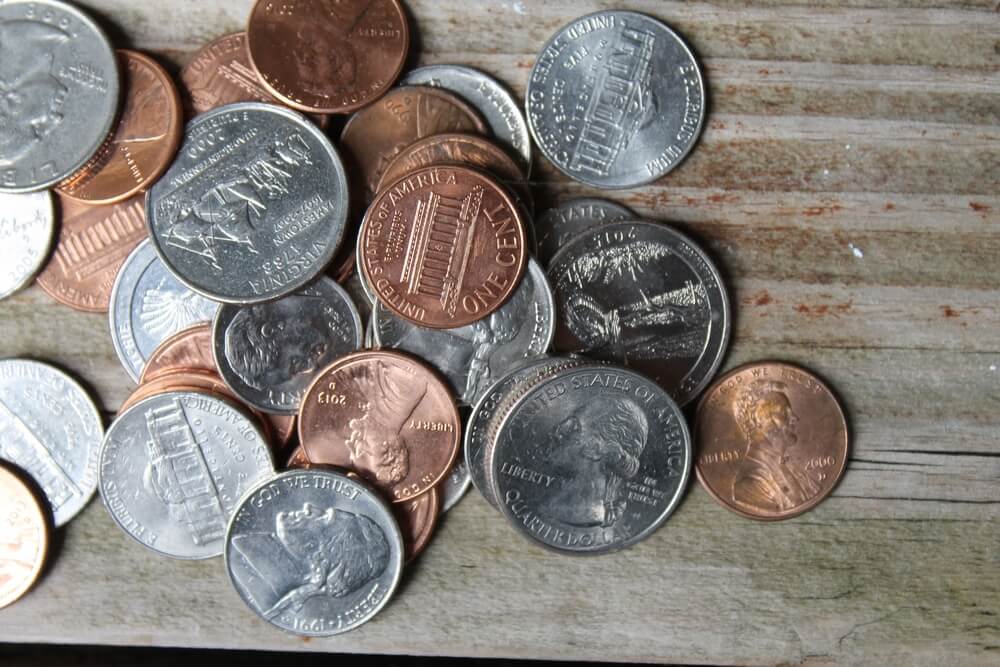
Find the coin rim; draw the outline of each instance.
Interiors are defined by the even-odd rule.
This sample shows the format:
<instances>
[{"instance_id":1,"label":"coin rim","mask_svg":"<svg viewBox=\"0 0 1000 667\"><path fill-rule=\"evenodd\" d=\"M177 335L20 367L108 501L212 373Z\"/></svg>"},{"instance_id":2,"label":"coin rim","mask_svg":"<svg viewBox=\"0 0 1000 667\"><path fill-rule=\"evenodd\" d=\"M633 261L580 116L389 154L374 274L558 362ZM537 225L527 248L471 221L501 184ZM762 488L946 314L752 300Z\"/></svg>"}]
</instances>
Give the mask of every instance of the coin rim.
<instances>
[{"instance_id":1,"label":"coin rim","mask_svg":"<svg viewBox=\"0 0 1000 667\"><path fill-rule=\"evenodd\" d=\"M34 560L31 572L17 588L13 589L13 593L6 596L0 596L0 611L16 603L32 590L39 581L40 576L48 561L53 530L53 521L51 509L39 496L40 490L33 489L26 479L37 485L29 473L15 463L2 459L0 463L0 477L6 476L21 487L30 500L31 507L36 511L42 525L41 543L39 547L40 557Z\"/></svg>"},{"instance_id":2,"label":"coin rim","mask_svg":"<svg viewBox=\"0 0 1000 667\"><path fill-rule=\"evenodd\" d=\"M27 197L37 195L46 199L41 205L42 213L45 217L48 229L47 240L39 257L30 270L23 275L20 281L7 290L0 289L0 300L10 297L31 285L32 283L47 265L57 242L57 229L54 198L50 190L10 193L0 189L0 195Z\"/></svg>"}]
</instances>

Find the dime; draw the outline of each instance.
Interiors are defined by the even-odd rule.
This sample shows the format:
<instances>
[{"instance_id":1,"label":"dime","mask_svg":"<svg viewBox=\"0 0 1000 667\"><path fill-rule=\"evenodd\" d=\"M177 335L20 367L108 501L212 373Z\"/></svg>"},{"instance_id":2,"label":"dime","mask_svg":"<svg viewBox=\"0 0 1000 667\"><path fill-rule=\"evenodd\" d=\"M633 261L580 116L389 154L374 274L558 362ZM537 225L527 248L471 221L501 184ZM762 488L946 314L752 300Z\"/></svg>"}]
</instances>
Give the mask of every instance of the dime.
<instances>
[{"instance_id":1,"label":"dime","mask_svg":"<svg viewBox=\"0 0 1000 667\"><path fill-rule=\"evenodd\" d=\"M403 502L433 488L449 471L457 454L461 425L455 404L445 384L431 371L409 356L390 351L363 351L345 357L325 369L314 381L302 402L299 418L299 438L308 459L313 463L336 465L359 473L395 502Z\"/></svg>"},{"instance_id":2,"label":"dime","mask_svg":"<svg viewBox=\"0 0 1000 667\"><path fill-rule=\"evenodd\" d=\"M561 371L536 384L515 402L499 426L489 464L495 493L503 513L522 534L553 550L577 553L603 553L623 549L649 536L671 515L683 494L691 467L691 440L681 409L660 387L640 374L622 368L588 366Z\"/></svg>"},{"instance_id":3,"label":"dime","mask_svg":"<svg viewBox=\"0 0 1000 667\"><path fill-rule=\"evenodd\" d=\"M439 493L437 489L433 488L416 498L403 503L397 503L392 506L393 512L403 537L405 557L405 561L409 563L426 548L435 529L441 510Z\"/></svg>"},{"instance_id":4,"label":"dime","mask_svg":"<svg viewBox=\"0 0 1000 667\"><path fill-rule=\"evenodd\" d=\"M360 315L345 290L329 278L323 277L293 294L269 303L243 306L225 305L220 308L214 321L212 350L221 376L241 399L263 411L282 414L296 414L303 395L316 373L337 359L361 348L363 335Z\"/></svg>"},{"instance_id":5,"label":"dime","mask_svg":"<svg viewBox=\"0 0 1000 667\"><path fill-rule=\"evenodd\" d=\"M139 381L140 386L161 376L178 370L191 371L202 371L218 375L212 351L212 327L210 323L202 322L183 329L164 340L152 353L143 368Z\"/></svg>"},{"instance_id":6,"label":"dime","mask_svg":"<svg viewBox=\"0 0 1000 667\"><path fill-rule=\"evenodd\" d=\"M225 561L227 571L239 596L259 617L286 631L309 636L329 636L349 631L370 620L386 605L400 582L404 558L402 535L388 505L363 482L327 469L302 469L289 471L263 482L246 494L233 515L226 534Z\"/></svg>"},{"instance_id":7,"label":"dime","mask_svg":"<svg viewBox=\"0 0 1000 667\"><path fill-rule=\"evenodd\" d=\"M114 124L119 104L119 73L115 54L102 30L86 15L69 4L55 0L35 0L31 2L0 2L0 81L4 102L0 107L0 191L21 192L41 190L61 181L78 171L102 145Z\"/></svg>"},{"instance_id":8,"label":"dime","mask_svg":"<svg viewBox=\"0 0 1000 667\"><path fill-rule=\"evenodd\" d=\"M634 368L658 382L682 406L690 401L708 384L720 364L727 347L730 331L729 303L720 274L708 256L687 237L662 224L640 221L609 223L580 234L564 246L551 261L548 275L555 293L559 315L554 350L564 353L578 353Z\"/></svg>"},{"instance_id":9,"label":"dime","mask_svg":"<svg viewBox=\"0 0 1000 667\"><path fill-rule=\"evenodd\" d=\"M318 275L335 254L343 234L348 210L346 175L339 155L322 132L295 112L272 105L250 102L224 106L199 116L188 124L179 156L161 180L150 189L146 205L147 219L155 249L171 272L191 289L219 301L231 303L255 303L275 299L296 291Z\"/></svg>"},{"instance_id":10,"label":"dime","mask_svg":"<svg viewBox=\"0 0 1000 667\"><path fill-rule=\"evenodd\" d=\"M848 428L842 408L829 388L812 373L793 365L775 362L757 362L740 367L720 377L706 392L699 403L695 430L699 451L695 470L702 486L724 507L744 517L760 520L780 520L796 516L812 508L829 495L843 474L848 456Z\"/></svg>"},{"instance_id":11,"label":"dime","mask_svg":"<svg viewBox=\"0 0 1000 667\"><path fill-rule=\"evenodd\" d=\"M441 482L440 491L442 496L441 505L441 512L447 512L457 504L464 496L471 485L471 476L467 465L461 455L454 465L451 472L446 479Z\"/></svg>"},{"instance_id":12,"label":"dime","mask_svg":"<svg viewBox=\"0 0 1000 667\"><path fill-rule=\"evenodd\" d=\"M0 465L0 609L10 605L22 597L32 586L39 577L47 556L49 541L49 517L30 487L8 467Z\"/></svg>"},{"instance_id":13,"label":"dime","mask_svg":"<svg viewBox=\"0 0 1000 667\"><path fill-rule=\"evenodd\" d=\"M111 292L109 315L113 344L123 367L133 380L138 382L146 361L160 343L175 333L196 323L212 320L218 307L215 303L191 291L182 285L167 271L147 240L143 240L131 253L121 267Z\"/></svg>"},{"instance_id":14,"label":"dime","mask_svg":"<svg viewBox=\"0 0 1000 667\"><path fill-rule=\"evenodd\" d=\"M199 392L174 391L156 395L141 401L119 415L109 429L100 451L100 491L109 513L123 531L144 546L163 555L181 559L202 559L222 555L225 543L226 525L240 497L258 482L273 475L274 466L270 451L258 426L233 404L219 397Z\"/></svg>"},{"instance_id":15,"label":"dime","mask_svg":"<svg viewBox=\"0 0 1000 667\"><path fill-rule=\"evenodd\" d=\"M382 303L398 316L424 327L451 329L473 323L494 313L515 292L527 264L525 225L519 208L505 190L488 176L469 167L445 167L423 168L389 186L379 194L366 213L360 237L362 263L361 269Z\"/></svg>"},{"instance_id":16,"label":"dime","mask_svg":"<svg viewBox=\"0 0 1000 667\"><path fill-rule=\"evenodd\" d=\"M65 525L83 509L93 495L97 485L97 459L103 432L101 417L87 392L73 379L61 370L40 362L18 359L0 360L0 458L12 462L29 473L43 491L52 510L55 527Z\"/></svg>"},{"instance_id":17,"label":"dime","mask_svg":"<svg viewBox=\"0 0 1000 667\"><path fill-rule=\"evenodd\" d=\"M592 198L581 198L566 201L542 214L534 223L537 245L537 257L543 266L547 266L552 257L576 235L607 223L638 218L635 214L623 206L607 200Z\"/></svg>"},{"instance_id":18,"label":"dime","mask_svg":"<svg viewBox=\"0 0 1000 667\"><path fill-rule=\"evenodd\" d=\"M680 36L661 22L643 14L624 11L601 11L577 19L562 28L543 48L531 72L526 93L527 118L531 133L544 155L561 171L578 181L600 188L629 188L652 182L672 170L691 151L703 127L705 86L699 65Z\"/></svg>"},{"instance_id":19,"label":"dime","mask_svg":"<svg viewBox=\"0 0 1000 667\"><path fill-rule=\"evenodd\" d=\"M6 298L28 285L43 266L51 248L55 227L52 198L49 192L41 192L22 194L7 194L0 191L0 268L0 299Z\"/></svg>"},{"instance_id":20,"label":"dime","mask_svg":"<svg viewBox=\"0 0 1000 667\"><path fill-rule=\"evenodd\" d=\"M176 154L183 132L183 118L179 95L171 77L155 60L139 52L124 49L117 51L124 77L124 106L115 129L101 147L82 168L56 187L60 194L92 204L109 204L124 200L148 187L167 169Z\"/></svg>"},{"instance_id":21,"label":"dime","mask_svg":"<svg viewBox=\"0 0 1000 667\"><path fill-rule=\"evenodd\" d=\"M147 237L144 206L144 195L137 195L126 201L106 206L93 206L60 196L58 200L61 220L61 226L55 251L37 278L37 284L47 293L62 304L84 312L106 313L109 309L112 288L119 270L126 258L139 242Z\"/></svg>"},{"instance_id":22,"label":"dime","mask_svg":"<svg viewBox=\"0 0 1000 667\"><path fill-rule=\"evenodd\" d=\"M375 304L372 317L374 345L402 350L422 358L444 375L461 401L470 405L475 403L492 383L509 369L527 360L544 355L551 344L555 329L555 307L551 289L540 266L533 259L529 259L529 268L525 278L509 300L489 317L456 329L430 329L418 326L393 314L379 303Z\"/></svg>"}]
</instances>

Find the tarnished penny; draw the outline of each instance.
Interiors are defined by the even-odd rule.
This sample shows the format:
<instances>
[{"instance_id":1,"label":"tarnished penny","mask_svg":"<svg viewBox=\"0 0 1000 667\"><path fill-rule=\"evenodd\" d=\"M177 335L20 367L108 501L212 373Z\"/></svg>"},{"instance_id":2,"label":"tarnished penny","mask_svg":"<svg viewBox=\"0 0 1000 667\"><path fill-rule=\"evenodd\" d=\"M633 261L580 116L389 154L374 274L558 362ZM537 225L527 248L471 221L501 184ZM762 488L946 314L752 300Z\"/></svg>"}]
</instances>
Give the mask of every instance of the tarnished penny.
<instances>
[{"instance_id":1,"label":"tarnished penny","mask_svg":"<svg viewBox=\"0 0 1000 667\"><path fill-rule=\"evenodd\" d=\"M407 355L378 350L354 353L336 361L319 374L302 401L298 427L300 440L309 462L336 465L359 473L395 502L404 502L431 489L449 472L458 451L461 423L455 404L444 382L425 366Z\"/></svg>"},{"instance_id":2,"label":"tarnished penny","mask_svg":"<svg viewBox=\"0 0 1000 667\"><path fill-rule=\"evenodd\" d=\"M111 293L118 270L138 243L147 237L143 195L137 195L127 200L108 206L97 206L75 201L67 197L58 196L58 206L61 216L61 227L55 251L36 281L43 290L62 304L84 312L106 313L109 309Z\"/></svg>"},{"instance_id":3,"label":"tarnished penny","mask_svg":"<svg viewBox=\"0 0 1000 667\"><path fill-rule=\"evenodd\" d=\"M393 512L403 537L405 556L407 562L411 561L426 548L435 529L440 512L440 495L437 489L433 488L420 496L405 503L398 503L393 505Z\"/></svg>"},{"instance_id":4,"label":"tarnished penny","mask_svg":"<svg viewBox=\"0 0 1000 667\"><path fill-rule=\"evenodd\" d=\"M41 573L47 553L49 540L48 516L29 486L16 474L4 465L0 465L0 608L4 608L22 597L33 585Z\"/></svg>"},{"instance_id":5,"label":"tarnished penny","mask_svg":"<svg viewBox=\"0 0 1000 667\"><path fill-rule=\"evenodd\" d=\"M93 204L107 204L121 201L145 189L161 175L171 163L180 143L183 127L183 117L179 95L170 75L151 57L135 51L119 49L117 53L124 79L124 105L115 129L95 155L74 175L57 186L58 192L68 197Z\"/></svg>"},{"instance_id":6,"label":"tarnished penny","mask_svg":"<svg viewBox=\"0 0 1000 667\"><path fill-rule=\"evenodd\" d=\"M757 362L740 367L722 376L708 389L699 403L695 431L698 450L696 473L703 487L726 508L745 517L760 520L781 520L801 514L821 502L834 488L844 471L848 454L848 428L842 408L829 388L810 372L789 364L774 362Z\"/></svg>"},{"instance_id":7,"label":"tarnished penny","mask_svg":"<svg viewBox=\"0 0 1000 667\"><path fill-rule=\"evenodd\" d=\"M212 353L212 323L200 323L176 333L160 344L147 361L140 377L139 385L144 384L168 372L179 370L197 370L218 374Z\"/></svg>"},{"instance_id":8,"label":"tarnished penny","mask_svg":"<svg viewBox=\"0 0 1000 667\"><path fill-rule=\"evenodd\" d=\"M409 29L404 11L398 0L308 0L291 3L272 0L257 0L250 14L247 30L247 44L252 64L271 93L287 104L302 111L320 113L347 113L367 105L384 93L400 75L409 46Z\"/></svg>"},{"instance_id":9,"label":"tarnished penny","mask_svg":"<svg viewBox=\"0 0 1000 667\"><path fill-rule=\"evenodd\" d=\"M429 167L414 172L384 189L369 208L365 216L360 237L362 271L381 302L398 316L422 326L433 328L454 328L475 322L495 312L518 286L527 262L525 224L519 208L504 188L486 174L466 167Z\"/></svg>"}]
</instances>

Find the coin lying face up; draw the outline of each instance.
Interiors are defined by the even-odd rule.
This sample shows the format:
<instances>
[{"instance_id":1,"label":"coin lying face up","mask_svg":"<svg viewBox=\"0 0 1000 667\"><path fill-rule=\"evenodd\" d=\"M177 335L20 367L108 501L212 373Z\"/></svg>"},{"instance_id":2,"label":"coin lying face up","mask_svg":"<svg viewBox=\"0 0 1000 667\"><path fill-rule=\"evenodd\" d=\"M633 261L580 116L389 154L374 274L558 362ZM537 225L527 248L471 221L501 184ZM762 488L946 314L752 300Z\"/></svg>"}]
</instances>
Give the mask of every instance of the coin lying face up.
<instances>
[{"instance_id":1,"label":"coin lying face up","mask_svg":"<svg viewBox=\"0 0 1000 667\"><path fill-rule=\"evenodd\" d=\"M13 603L20 598L30 589L41 573L48 552L49 534L47 513L30 488L21 478L6 466L0 464L0 574L0 609Z\"/></svg>"},{"instance_id":2,"label":"coin lying face up","mask_svg":"<svg viewBox=\"0 0 1000 667\"><path fill-rule=\"evenodd\" d=\"M604 224L624 220L637 219L637 216L628 209L614 202L596 198L581 198L568 200L545 212L534 221L537 244L537 257L543 266L547 266L552 257L572 238L586 231Z\"/></svg>"},{"instance_id":3,"label":"coin lying face up","mask_svg":"<svg viewBox=\"0 0 1000 667\"><path fill-rule=\"evenodd\" d=\"M49 192L41 192L22 194L7 194L0 191L0 299L5 298L26 287L42 268L49 253L55 230L55 220L52 197Z\"/></svg>"}]
</instances>

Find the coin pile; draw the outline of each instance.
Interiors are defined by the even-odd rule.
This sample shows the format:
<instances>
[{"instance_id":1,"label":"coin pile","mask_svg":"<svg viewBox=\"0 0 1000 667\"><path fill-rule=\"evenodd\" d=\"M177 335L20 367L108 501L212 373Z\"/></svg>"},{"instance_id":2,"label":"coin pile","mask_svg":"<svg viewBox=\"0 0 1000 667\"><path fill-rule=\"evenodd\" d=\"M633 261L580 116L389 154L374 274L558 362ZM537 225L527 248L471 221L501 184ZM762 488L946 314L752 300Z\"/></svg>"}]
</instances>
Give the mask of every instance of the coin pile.
<instances>
[{"instance_id":1,"label":"coin pile","mask_svg":"<svg viewBox=\"0 0 1000 667\"><path fill-rule=\"evenodd\" d=\"M87 393L60 371L33 361L0 361L0 453L34 478L60 526L78 512L97 487L114 522L138 543L162 555L188 560L222 556L236 592L259 617L286 631L315 636L343 633L371 619L391 599L407 564L427 546L440 516L472 485L526 538L555 552L600 554L628 548L657 530L681 502L694 462L692 439L682 407L697 400L698 478L720 504L750 519L784 519L809 509L829 494L844 469L848 440L844 417L831 392L811 373L782 363L755 363L713 380L729 345L731 314L726 287L712 259L687 235L600 198L566 201L536 219L529 181L533 142L553 165L573 179L598 188L629 188L656 180L675 168L695 146L704 120L704 83L699 65L679 35L655 18L631 12L603 11L573 20L544 46L529 76L525 109L490 75L460 65L434 65L402 73L410 43L406 12L397 0L324 4L255 2L245 31L221 37L202 48L180 74L180 92L147 55L113 49L93 22L63 1L47 0L0 5L0 80L25 103L0 110L0 229L10 270L1 277L0 296L12 293L37 277L44 290L72 308L108 313L115 350L136 387L105 434ZM20 477L0 469L1 512L17 502L21 578L0 592L0 606L26 591L40 569L47 537L42 508ZM51 186L59 197L62 224L55 252L45 265L54 226Z\"/></svg>"}]
</instances>

